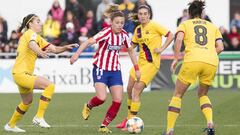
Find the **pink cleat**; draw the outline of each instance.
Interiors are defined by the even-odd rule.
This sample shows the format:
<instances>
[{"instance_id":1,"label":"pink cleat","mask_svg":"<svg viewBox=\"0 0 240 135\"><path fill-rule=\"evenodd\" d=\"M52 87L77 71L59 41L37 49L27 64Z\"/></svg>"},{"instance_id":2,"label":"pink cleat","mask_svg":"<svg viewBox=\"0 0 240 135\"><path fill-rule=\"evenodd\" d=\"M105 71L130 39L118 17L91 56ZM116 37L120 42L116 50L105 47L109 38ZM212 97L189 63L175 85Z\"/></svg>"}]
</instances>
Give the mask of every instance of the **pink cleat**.
<instances>
[{"instance_id":1,"label":"pink cleat","mask_svg":"<svg viewBox=\"0 0 240 135\"><path fill-rule=\"evenodd\" d=\"M117 128L121 129L126 128L127 118L125 118L122 122L116 125L116 129Z\"/></svg>"}]
</instances>

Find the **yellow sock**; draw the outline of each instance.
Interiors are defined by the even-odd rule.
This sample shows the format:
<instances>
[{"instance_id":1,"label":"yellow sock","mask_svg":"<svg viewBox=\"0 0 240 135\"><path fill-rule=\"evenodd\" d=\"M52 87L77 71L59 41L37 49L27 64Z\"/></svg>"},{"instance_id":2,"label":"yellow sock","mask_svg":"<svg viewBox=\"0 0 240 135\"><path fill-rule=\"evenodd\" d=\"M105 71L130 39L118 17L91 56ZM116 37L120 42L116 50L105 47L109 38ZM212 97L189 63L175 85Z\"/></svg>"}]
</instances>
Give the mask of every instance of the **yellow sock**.
<instances>
[{"instance_id":1,"label":"yellow sock","mask_svg":"<svg viewBox=\"0 0 240 135\"><path fill-rule=\"evenodd\" d=\"M141 102L132 102L131 105L131 109L130 107L131 112L131 116L129 117L133 117L136 116L140 108Z\"/></svg>"},{"instance_id":2,"label":"yellow sock","mask_svg":"<svg viewBox=\"0 0 240 135\"><path fill-rule=\"evenodd\" d=\"M181 107L181 98L177 97L172 97L172 99L169 105L167 116L167 133L171 132L170 131L171 129L172 131L174 127L177 119L179 115Z\"/></svg>"},{"instance_id":3,"label":"yellow sock","mask_svg":"<svg viewBox=\"0 0 240 135\"><path fill-rule=\"evenodd\" d=\"M210 101L208 97L209 96L203 96L201 97L200 98L200 106L203 113L208 123L212 123L213 122L213 118L212 113L213 115L212 110L212 106Z\"/></svg>"},{"instance_id":4,"label":"yellow sock","mask_svg":"<svg viewBox=\"0 0 240 135\"><path fill-rule=\"evenodd\" d=\"M47 107L48 107L49 103L50 102L55 89L55 88L54 84L50 84L49 86L45 88L43 93L42 94L40 98L38 110L36 116L36 117L41 118L43 118Z\"/></svg>"},{"instance_id":5,"label":"yellow sock","mask_svg":"<svg viewBox=\"0 0 240 135\"><path fill-rule=\"evenodd\" d=\"M132 100L131 99L127 99L128 113L127 119L129 119L131 116L131 106Z\"/></svg>"},{"instance_id":6,"label":"yellow sock","mask_svg":"<svg viewBox=\"0 0 240 135\"><path fill-rule=\"evenodd\" d=\"M44 97L51 99L53 94L54 94L55 89L55 85L53 84L51 84L45 88L42 94Z\"/></svg>"},{"instance_id":7,"label":"yellow sock","mask_svg":"<svg viewBox=\"0 0 240 135\"><path fill-rule=\"evenodd\" d=\"M26 105L21 102L17 107L10 120L8 123L11 128L13 128L16 124L22 117L28 109L29 108L31 104Z\"/></svg>"}]
</instances>

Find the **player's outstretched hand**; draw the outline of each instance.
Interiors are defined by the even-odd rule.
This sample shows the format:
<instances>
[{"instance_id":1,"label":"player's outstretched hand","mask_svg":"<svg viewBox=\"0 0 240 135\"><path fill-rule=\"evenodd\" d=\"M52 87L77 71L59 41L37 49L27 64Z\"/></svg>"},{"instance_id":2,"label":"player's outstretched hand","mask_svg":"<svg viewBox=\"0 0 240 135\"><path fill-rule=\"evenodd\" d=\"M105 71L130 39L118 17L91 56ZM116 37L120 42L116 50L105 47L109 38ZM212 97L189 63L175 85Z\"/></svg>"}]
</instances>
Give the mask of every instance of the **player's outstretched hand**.
<instances>
[{"instance_id":1,"label":"player's outstretched hand","mask_svg":"<svg viewBox=\"0 0 240 135\"><path fill-rule=\"evenodd\" d=\"M66 48L66 50L72 50L74 48L79 47L79 44L75 43L74 44L70 44L65 46Z\"/></svg>"},{"instance_id":2,"label":"player's outstretched hand","mask_svg":"<svg viewBox=\"0 0 240 135\"><path fill-rule=\"evenodd\" d=\"M71 65L75 63L77 61L78 57L79 56L75 53L70 59L70 63Z\"/></svg>"},{"instance_id":3,"label":"player's outstretched hand","mask_svg":"<svg viewBox=\"0 0 240 135\"><path fill-rule=\"evenodd\" d=\"M171 69L170 69L172 73L175 72L176 66L178 62L178 60L176 59L174 59L171 65Z\"/></svg>"}]
</instances>

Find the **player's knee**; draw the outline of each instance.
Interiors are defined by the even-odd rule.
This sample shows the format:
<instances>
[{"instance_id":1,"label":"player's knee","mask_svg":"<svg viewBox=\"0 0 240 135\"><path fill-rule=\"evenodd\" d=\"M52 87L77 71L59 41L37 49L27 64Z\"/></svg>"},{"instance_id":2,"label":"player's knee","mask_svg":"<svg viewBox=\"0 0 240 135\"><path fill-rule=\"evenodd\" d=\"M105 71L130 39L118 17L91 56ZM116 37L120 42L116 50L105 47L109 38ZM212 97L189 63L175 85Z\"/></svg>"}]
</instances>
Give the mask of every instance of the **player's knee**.
<instances>
[{"instance_id":1,"label":"player's knee","mask_svg":"<svg viewBox=\"0 0 240 135\"><path fill-rule=\"evenodd\" d=\"M115 97L114 96L113 101L118 103L122 103L122 97Z\"/></svg>"},{"instance_id":2,"label":"player's knee","mask_svg":"<svg viewBox=\"0 0 240 135\"><path fill-rule=\"evenodd\" d=\"M133 93L132 96L132 101L139 101L140 99L140 93Z\"/></svg>"},{"instance_id":3,"label":"player's knee","mask_svg":"<svg viewBox=\"0 0 240 135\"><path fill-rule=\"evenodd\" d=\"M49 82L50 83L44 83L42 87L44 88L42 89L45 89L49 87L53 87L55 90L55 85L53 83Z\"/></svg>"}]
</instances>

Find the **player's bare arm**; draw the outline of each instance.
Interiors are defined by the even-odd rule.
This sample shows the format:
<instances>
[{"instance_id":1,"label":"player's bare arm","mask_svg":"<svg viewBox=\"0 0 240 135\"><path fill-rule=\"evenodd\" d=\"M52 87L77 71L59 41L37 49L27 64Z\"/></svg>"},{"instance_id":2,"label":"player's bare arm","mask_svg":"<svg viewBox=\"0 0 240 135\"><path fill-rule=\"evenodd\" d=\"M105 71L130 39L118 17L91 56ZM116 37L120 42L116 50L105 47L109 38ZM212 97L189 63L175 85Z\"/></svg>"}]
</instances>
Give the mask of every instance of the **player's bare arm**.
<instances>
[{"instance_id":1,"label":"player's bare arm","mask_svg":"<svg viewBox=\"0 0 240 135\"><path fill-rule=\"evenodd\" d=\"M39 56L43 58L48 58L49 56L48 57L47 51L45 51L41 50L41 49L35 41L30 41L29 44L29 48L33 51Z\"/></svg>"},{"instance_id":2,"label":"player's bare arm","mask_svg":"<svg viewBox=\"0 0 240 135\"><path fill-rule=\"evenodd\" d=\"M171 65L171 71L174 72L179 58L180 51L182 44L183 39L184 37L184 33L183 32L179 32L177 35L176 40L174 46L174 59Z\"/></svg>"},{"instance_id":3,"label":"player's bare arm","mask_svg":"<svg viewBox=\"0 0 240 135\"><path fill-rule=\"evenodd\" d=\"M224 50L224 46L222 40L217 40L216 42L216 46L215 44L217 54L219 54Z\"/></svg>"},{"instance_id":4,"label":"player's bare arm","mask_svg":"<svg viewBox=\"0 0 240 135\"><path fill-rule=\"evenodd\" d=\"M174 38L174 35L170 32L167 37L165 42L161 48L155 48L154 52L157 53L161 54L166 48L170 45Z\"/></svg>"},{"instance_id":5,"label":"player's bare arm","mask_svg":"<svg viewBox=\"0 0 240 135\"><path fill-rule=\"evenodd\" d=\"M141 74L138 68L138 65L136 56L132 45L129 49L128 47L128 52L132 62L135 68L135 75L137 79L138 82L140 80Z\"/></svg>"},{"instance_id":6,"label":"player's bare arm","mask_svg":"<svg viewBox=\"0 0 240 135\"><path fill-rule=\"evenodd\" d=\"M46 50L48 51L46 52L52 52L50 53L58 54L64 52L68 50L72 50L74 47L78 47L80 45L76 44L72 44L61 46L57 46L50 44L52 45L48 46Z\"/></svg>"},{"instance_id":7,"label":"player's bare arm","mask_svg":"<svg viewBox=\"0 0 240 135\"><path fill-rule=\"evenodd\" d=\"M84 49L88 47L88 46L96 43L96 40L92 38L89 39L80 45L80 46L77 51L70 59L70 64L72 64L77 61L77 60L79 56L83 51Z\"/></svg>"}]
</instances>

